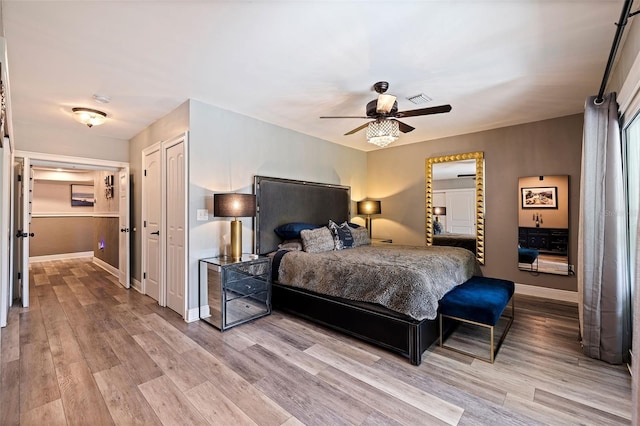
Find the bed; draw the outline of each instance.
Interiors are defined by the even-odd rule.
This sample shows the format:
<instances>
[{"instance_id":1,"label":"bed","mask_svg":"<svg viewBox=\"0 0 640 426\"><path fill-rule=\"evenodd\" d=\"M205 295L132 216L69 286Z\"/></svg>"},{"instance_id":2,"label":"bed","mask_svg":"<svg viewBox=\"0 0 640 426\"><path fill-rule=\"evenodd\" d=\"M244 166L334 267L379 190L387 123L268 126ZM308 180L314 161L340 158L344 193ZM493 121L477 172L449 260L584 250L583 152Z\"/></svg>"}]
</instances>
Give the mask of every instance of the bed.
<instances>
[{"instance_id":1,"label":"bed","mask_svg":"<svg viewBox=\"0 0 640 426\"><path fill-rule=\"evenodd\" d=\"M417 319L410 315L381 305L377 303L351 299L349 295L345 297L321 293L308 288L286 285L276 280L272 285L272 302L274 308L299 316L390 350L410 359L412 364L419 365L424 351L438 338L438 321L430 318ZM274 233L275 228L285 223L300 222L321 224L329 221L342 222L349 221L351 202L349 187L260 176L256 176L254 184L257 204L255 250L262 255L275 252L283 240ZM452 250L466 253L468 251L457 248L436 248L436 250ZM356 253L357 248L340 251ZM453 325L446 323L445 330ZM391 249L386 245L380 249ZM365 251L374 249L366 246ZM274 269L278 269L274 259Z\"/></svg>"},{"instance_id":2,"label":"bed","mask_svg":"<svg viewBox=\"0 0 640 426\"><path fill-rule=\"evenodd\" d=\"M442 246L448 246L461 247L466 249L476 254L476 246L477 244L475 235L464 234L450 233L442 233L433 235L433 245Z\"/></svg>"}]
</instances>

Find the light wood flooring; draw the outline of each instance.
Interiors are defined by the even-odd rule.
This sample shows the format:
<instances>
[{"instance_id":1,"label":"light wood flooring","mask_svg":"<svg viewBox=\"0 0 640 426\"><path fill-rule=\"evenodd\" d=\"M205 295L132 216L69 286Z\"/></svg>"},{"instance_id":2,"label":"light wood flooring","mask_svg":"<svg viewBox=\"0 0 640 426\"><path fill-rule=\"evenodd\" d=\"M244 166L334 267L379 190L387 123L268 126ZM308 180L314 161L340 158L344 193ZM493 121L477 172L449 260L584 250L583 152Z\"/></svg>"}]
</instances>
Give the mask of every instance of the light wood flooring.
<instances>
[{"instance_id":1,"label":"light wood flooring","mask_svg":"<svg viewBox=\"0 0 640 426\"><path fill-rule=\"evenodd\" d=\"M631 424L630 377L625 366L613 366L584 357L577 341L577 308L569 304L528 297L516 298L516 319L494 365L434 346L425 353L419 368L396 355L279 312L222 333L203 322L185 323L176 313L158 306L153 300L134 291L120 288L112 277L85 259L32 264L31 306L27 309L12 307L8 326L2 330L0 401L0 425L45 425L168 424L262 425L417 424L491 425L574 424L610 425Z\"/></svg>"}]
</instances>

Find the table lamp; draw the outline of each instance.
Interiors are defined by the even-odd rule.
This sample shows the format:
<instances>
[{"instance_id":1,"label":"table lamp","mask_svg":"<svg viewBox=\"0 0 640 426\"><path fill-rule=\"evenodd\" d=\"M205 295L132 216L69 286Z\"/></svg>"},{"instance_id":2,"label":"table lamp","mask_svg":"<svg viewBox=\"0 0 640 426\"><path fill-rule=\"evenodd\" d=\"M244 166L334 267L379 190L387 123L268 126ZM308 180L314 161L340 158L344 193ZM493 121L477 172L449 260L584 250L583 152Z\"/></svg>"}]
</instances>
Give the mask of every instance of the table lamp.
<instances>
[{"instance_id":1,"label":"table lamp","mask_svg":"<svg viewBox=\"0 0 640 426\"><path fill-rule=\"evenodd\" d=\"M214 194L214 217L232 217L235 219L231 221L231 254L232 260L237 261L242 258L242 223L237 217L251 217L255 216L256 210L256 197L252 194L225 193L223 194Z\"/></svg>"},{"instance_id":2,"label":"table lamp","mask_svg":"<svg viewBox=\"0 0 640 426\"><path fill-rule=\"evenodd\" d=\"M439 221L439 216L446 216L446 207L433 207L433 213L435 217L435 221Z\"/></svg>"},{"instance_id":3,"label":"table lamp","mask_svg":"<svg viewBox=\"0 0 640 426\"><path fill-rule=\"evenodd\" d=\"M371 219L371 214L381 214L381 201L377 200L366 200L357 202L357 215L366 215L366 228L368 229L370 239L372 234Z\"/></svg>"}]
</instances>

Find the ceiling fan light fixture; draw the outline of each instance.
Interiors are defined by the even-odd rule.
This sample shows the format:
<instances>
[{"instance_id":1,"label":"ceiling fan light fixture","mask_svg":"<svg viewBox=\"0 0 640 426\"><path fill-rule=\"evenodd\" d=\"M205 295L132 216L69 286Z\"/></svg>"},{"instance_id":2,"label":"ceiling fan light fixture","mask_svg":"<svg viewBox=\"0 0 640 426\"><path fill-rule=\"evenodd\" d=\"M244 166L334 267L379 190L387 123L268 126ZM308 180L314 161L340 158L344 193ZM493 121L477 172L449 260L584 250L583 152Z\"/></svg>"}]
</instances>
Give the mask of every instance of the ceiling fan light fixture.
<instances>
[{"instance_id":1,"label":"ceiling fan light fixture","mask_svg":"<svg viewBox=\"0 0 640 426\"><path fill-rule=\"evenodd\" d=\"M367 142L381 147L385 147L399 138L399 125L396 120L381 119L373 121L368 124L367 131Z\"/></svg>"},{"instance_id":2,"label":"ceiling fan light fixture","mask_svg":"<svg viewBox=\"0 0 640 426\"><path fill-rule=\"evenodd\" d=\"M381 113L389 113L392 109L396 101L396 97L392 95L380 94L377 101L376 112Z\"/></svg>"},{"instance_id":3,"label":"ceiling fan light fixture","mask_svg":"<svg viewBox=\"0 0 640 426\"><path fill-rule=\"evenodd\" d=\"M76 121L89 127L91 127L103 124L106 120L107 114L101 111L93 109L81 107L72 108L73 116Z\"/></svg>"}]
</instances>

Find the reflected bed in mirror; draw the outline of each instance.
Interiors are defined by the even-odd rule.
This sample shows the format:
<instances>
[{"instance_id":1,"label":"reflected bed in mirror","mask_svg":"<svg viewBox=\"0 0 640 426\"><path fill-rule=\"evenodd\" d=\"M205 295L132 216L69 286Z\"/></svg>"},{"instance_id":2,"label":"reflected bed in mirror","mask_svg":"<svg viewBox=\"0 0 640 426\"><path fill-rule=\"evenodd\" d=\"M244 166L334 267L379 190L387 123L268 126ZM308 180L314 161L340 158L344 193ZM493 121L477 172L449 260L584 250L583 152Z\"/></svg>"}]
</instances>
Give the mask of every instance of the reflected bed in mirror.
<instances>
[{"instance_id":1,"label":"reflected bed in mirror","mask_svg":"<svg viewBox=\"0 0 640 426\"><path fill-rule=\"evenodd\" d=\"M562 275L569 275L568 249L569 245L569 178L566 174L555 176L541 176L523 177L519 179L518 192L519 215L518 222L518 266L520 270L536 273L546 273Z\"/></svg>"},{"instance_id":2,"label":"reflected bed in mirror","mask_svg":"<svg viewBox=\"0 0 640 426\"><path fill-rule=\"evenodd\" d=\"M443 245L463 247L475 253L480 264L484 264L484 161L483 152L468 153L428 158L426 162L426 245Z\"/></svg>"}]
</instances>

